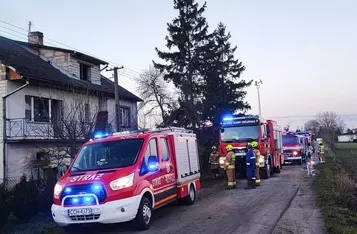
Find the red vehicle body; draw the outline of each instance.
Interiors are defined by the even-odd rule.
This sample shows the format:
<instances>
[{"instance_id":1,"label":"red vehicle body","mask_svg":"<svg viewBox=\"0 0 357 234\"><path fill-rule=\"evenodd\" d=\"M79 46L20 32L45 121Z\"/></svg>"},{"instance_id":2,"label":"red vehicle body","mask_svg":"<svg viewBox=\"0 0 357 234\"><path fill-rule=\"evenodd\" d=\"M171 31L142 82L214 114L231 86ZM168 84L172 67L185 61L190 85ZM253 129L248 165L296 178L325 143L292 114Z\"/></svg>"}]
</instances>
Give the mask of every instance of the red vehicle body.
<instances>
[{"instance_id":1,"label":"red vehicle body","mask_svg":"<svg viewBox=\"0 0 357 234\"><path fill-rule=\"evenodd\" d=\"M302 165L303 161L306 160L306 154L305 147L303 143L304 138L300 136L295 133L291 132L285 132L283 135L283 145L284 157L285 161L292 162L296 162L300 165Z\"/></svg>"},{"instance_id":2,"label":"red vehicle body","mask_svg":"<svg viewBox=\"0 0 357 234\"><path fill-rule=\"evenodd\" d=\"M114 134L101 139L91 140L82 146L69 169L58 181L54 190L54 203L51 210L54 221L64 227L74 224L91 223L114 223L130 221L135 219L137 227L141 229L149 229L151 222L151 211L175 200L180 199L191 205L196 201L196 191L200 189L200 175L196 135L183 129L171 128L162 130Z\"/></svg>"},{"instance_id":3,"label":"red vehicle body","mask_svg":"<svg viewBox=\"0 0 357 234\"><path fill-rule=\"evenodd\" d=\"M282 129L274 120L260 121L257 116L241 116L236 115L223 118L221 125L221 131L219 134L219 140L220 164L223 169L226 152L225 147L230 144L233 146L236 158L236 173L245 176L246 174L246 168L245 157L247 150L246 145L253 141L258 141L261 157L259 161L261 178L267 179L275 173L280 173L280 171L284 162L282 147Z\"/></svg>"}]
</instances>

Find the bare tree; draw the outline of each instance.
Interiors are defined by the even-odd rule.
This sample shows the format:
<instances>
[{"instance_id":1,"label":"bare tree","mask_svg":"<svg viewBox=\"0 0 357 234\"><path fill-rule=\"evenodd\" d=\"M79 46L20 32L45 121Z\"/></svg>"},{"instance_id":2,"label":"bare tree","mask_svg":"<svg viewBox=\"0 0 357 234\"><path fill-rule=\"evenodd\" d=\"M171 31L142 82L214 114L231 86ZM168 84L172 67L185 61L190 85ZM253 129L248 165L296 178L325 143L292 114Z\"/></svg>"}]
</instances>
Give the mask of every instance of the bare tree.
<instances>
[{"instance_id":1,"label":"bare tree","mask_svg":"<svg viewBox=\"0 0 357 234\"><path fill-rule=\"evenodd\" d=\"M319 130L320 135L329 146L331 147L333 146L337 139L338 134L342 133L345 127L344 121L335 113L335 112L332 111L328 112L324 112L317 115L317 122L319 123L320 131Z\"/></svg>"},{"instance_id":2,"label":"bare tree","mask_svg":"<svg viewBox=\"0 0 357 234\"><path fill-rule=\"evenodd\" d=\"M320 125L318 121L315 119L311 120L309 120L309 121L305 123L305 128L307 131L311 131L315 136L318 136L319 134L320 129Z\"/></svg>"},{"instance_id":3,"label":"bare tree","mask_svg":"<svg viewBox=\"0 0 357 234\"><path fill-rule=\"evenodd\" d=\"M139 94L144 101L140 105L139 109L145 112L143 114L145 118L151 115L154 111L158 109L160 113L162 119L163 125L166 125L167 111L172 105L173 96L169 94L168 86L166 82L164 81L162 73L157 69L151 66L146 70L135 80L137 84L137 90Z\"/></svg>"},{"instance_id":4,"label":"bare tree","mask_svg":"<svg viewBox=\"0 0 357 234\"><path fill-rule=\"evenodd\" d=\"M101 121L99 117L99 103L101 99L106 98L102 93L94 93L91 89L83 90L79 90L74 88L70 90L62 90L55 89L51 90L50 95L41 97L40 102L43 107L43 112L36 111L34 118L35 121L28 121L26 124L27 135L29 135L45 141L30 150L29 155L26 159L25 164L26 169L31 171L36 170L39 175L34 175L37 179L53 180L51 173L53 167L58 169L60 174L61 168L65 168L74 157L82 144L92 138L95 131L98 130L105 131L109 126L106 121L102 121L102 125L100 125ZM42 93L48 93L48 89L47 91Z\"/></svg>"}]
</instances>

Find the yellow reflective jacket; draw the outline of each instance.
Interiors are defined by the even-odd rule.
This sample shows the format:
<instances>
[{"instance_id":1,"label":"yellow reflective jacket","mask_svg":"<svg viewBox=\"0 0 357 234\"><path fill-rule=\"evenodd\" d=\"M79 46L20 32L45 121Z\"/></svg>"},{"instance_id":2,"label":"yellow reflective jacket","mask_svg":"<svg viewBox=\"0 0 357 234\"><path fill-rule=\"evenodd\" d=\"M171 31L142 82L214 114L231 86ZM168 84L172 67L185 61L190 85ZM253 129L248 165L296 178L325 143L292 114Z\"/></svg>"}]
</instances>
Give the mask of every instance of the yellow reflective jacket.
<instances>
[{"instance_id":1,"label":"yellow reflective jacket","mask_svg":"<svg viewBox=\"0 0 357 234\"><path fill-rule=\"evenodd\" d=\"M234 169L235 167L235 156L233 151L229 151L226 156L225 161L225 168L228 169Z\"/></svg>"}]
</instances>

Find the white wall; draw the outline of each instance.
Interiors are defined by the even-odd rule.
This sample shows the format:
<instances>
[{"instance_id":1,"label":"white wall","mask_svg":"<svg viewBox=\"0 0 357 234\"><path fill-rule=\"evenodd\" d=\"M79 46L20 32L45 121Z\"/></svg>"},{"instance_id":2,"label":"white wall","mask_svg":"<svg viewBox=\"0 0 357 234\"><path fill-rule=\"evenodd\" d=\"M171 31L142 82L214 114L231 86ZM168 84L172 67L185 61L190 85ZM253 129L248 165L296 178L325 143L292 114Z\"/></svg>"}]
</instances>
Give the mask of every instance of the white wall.
<instances>
[{"instance_id":1,"label":"white wall","mask_svg":"<svg viewBox=\"0 0 357 234\"><path fill-rule=\"evenodd\" d=\"M356 139L357 139L357 138L356 134L352 134L350 135L342 135L338 136L338 142L350 142Z\"/></svg>"}]
</instances>

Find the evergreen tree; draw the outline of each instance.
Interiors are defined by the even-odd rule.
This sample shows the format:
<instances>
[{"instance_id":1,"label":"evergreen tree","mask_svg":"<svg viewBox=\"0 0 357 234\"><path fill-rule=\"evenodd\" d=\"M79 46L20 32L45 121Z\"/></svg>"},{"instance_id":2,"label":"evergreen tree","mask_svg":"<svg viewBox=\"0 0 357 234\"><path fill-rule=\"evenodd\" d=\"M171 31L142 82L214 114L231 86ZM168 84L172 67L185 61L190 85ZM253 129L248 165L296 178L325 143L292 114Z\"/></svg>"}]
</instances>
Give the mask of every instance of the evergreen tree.
<instances>
[{"instance_id":1,"label":"evergreen tree","mask_svg":"<svg viewBox=\"0 0 357 234\"><path fill-rule=\"evenodd\" d=\"M207 32L208 26L206 20L203 16L206 7L206 3L201 7L193 0L174 0L174 9L178 11L178 16L170 23L168 23L168 36L166 36L166 46L170 52L164 52L156 48L159 57L167 63L163 64L154 62L154 66L164 73L164 79L167 81L172 81L175 86L180 90L180 95L178 109L171 110L169 118L173 124L188 127L195 128L200 122L202 111L200 100L201 100L200 88L202 81L199 70L200 62L202 58L203 48L207 42Z\"/></svg>"},{"instance_id":2,"label":"evergreen tree","mask_svg":"<svg viewBox=\"0 0 357 234\"><path fill-rule=\"evenodd\" d=\"M222 116L227 113L233 113L237 111L245 111L250 109L250 105L244 100L246 93L245 88L251 85L252 81L247 82L240 79L241 73L245 70L245 66L237 59L235 57L236 46L232 47L230 40L231 36L229 32L227 34L225 25L223 23L219 23L218 27L210 36L209 42L204 50L205 51L204 58L201 65L201 71L204 78L204 83L202 86L202 92L204 97L203 104L203 119L212 121L217 126L220 121Z\"/></svg>"}]
</instances>

